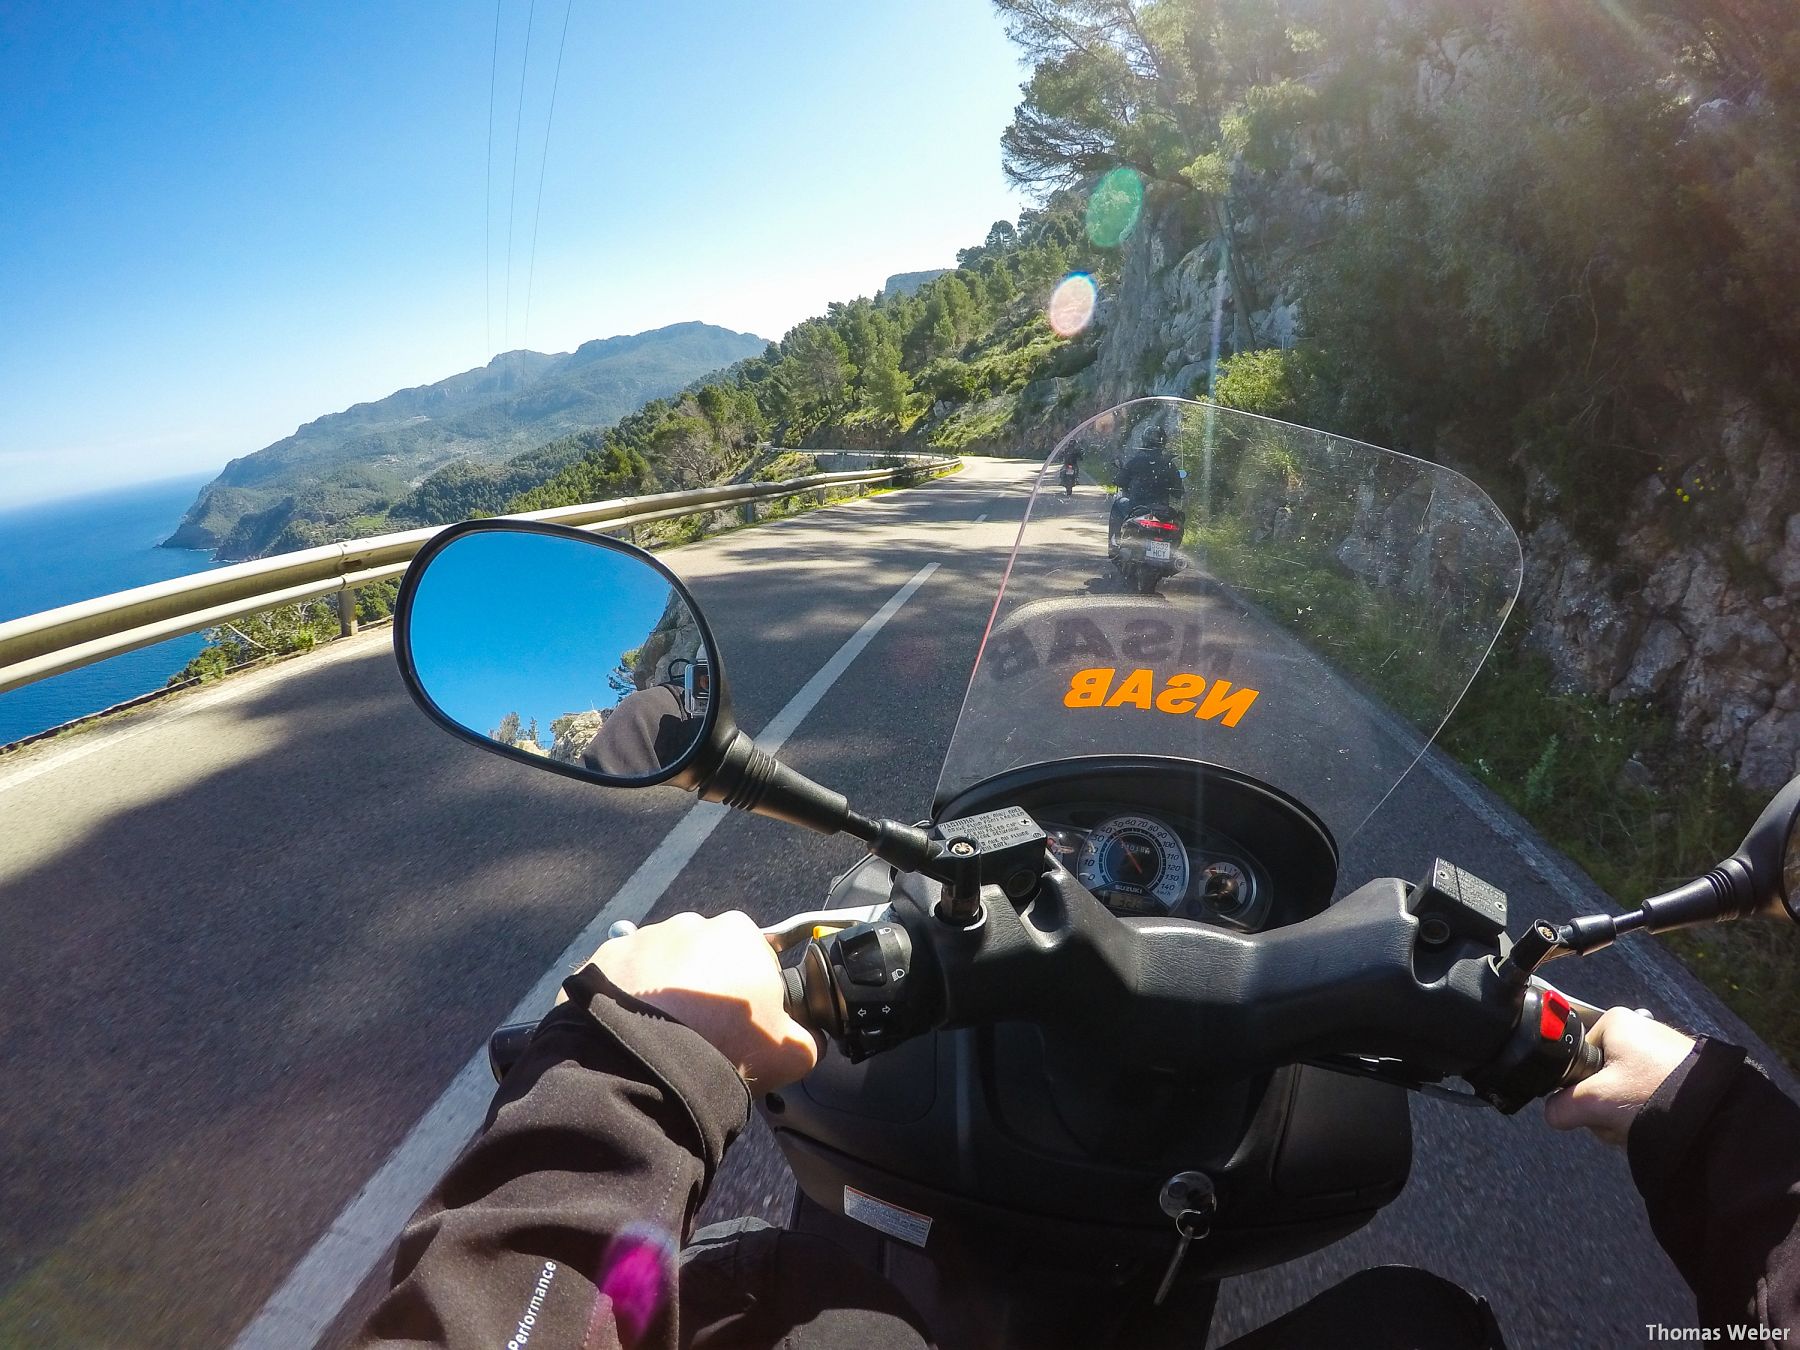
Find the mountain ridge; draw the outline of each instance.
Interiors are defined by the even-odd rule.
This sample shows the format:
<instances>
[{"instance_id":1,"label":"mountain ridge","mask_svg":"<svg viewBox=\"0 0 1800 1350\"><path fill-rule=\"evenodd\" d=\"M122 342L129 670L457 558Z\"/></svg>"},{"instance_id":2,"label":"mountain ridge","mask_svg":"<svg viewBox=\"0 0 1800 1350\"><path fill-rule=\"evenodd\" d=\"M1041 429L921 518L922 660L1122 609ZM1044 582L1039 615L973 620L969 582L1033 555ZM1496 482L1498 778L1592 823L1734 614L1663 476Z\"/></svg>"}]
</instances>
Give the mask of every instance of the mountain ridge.
<instances>
[{"instance_id":1,"label":"mountain ridge","mask_svg":"<svg viewBox=\"0 0 1800 1350\"><path fill-rule=\"evenodd\" d=\"M765 339L697 321L687 321L644 332L591 340L569 352L545 354L521 349L498 354L488 364L323 415L297 427L295 432L248 455L233 458L201 491L165 547L211 549L223 560L247 558L328 541L346 521L380 513L435 471L455 462L494 463L562 436L614 422L649 400L673 393L697 379L767 348Z\"/></svg>"}]
</instances>

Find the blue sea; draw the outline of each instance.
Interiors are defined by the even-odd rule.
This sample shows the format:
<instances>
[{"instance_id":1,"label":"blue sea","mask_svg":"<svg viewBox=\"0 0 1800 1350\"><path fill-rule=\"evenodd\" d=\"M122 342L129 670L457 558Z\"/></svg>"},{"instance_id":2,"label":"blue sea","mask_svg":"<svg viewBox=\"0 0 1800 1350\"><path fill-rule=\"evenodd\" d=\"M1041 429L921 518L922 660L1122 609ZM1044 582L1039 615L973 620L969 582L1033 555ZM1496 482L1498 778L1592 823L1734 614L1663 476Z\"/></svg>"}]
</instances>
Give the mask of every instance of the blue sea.
<instances>
[{"instance_id":1,"label":"blue sea","mask_svg":"<svg viewBox=\"0 0 1800 1350\"><path fill-rule=\"evenodd\" d=\"M213 565L207 552L157 548L174 529L209 475L168 480L29 506L0 510L0 621L145 584L199 572ZM0 694L0 746L161 687L204 643L201 634L178 638Z\"/></svg>"}]
</instances>

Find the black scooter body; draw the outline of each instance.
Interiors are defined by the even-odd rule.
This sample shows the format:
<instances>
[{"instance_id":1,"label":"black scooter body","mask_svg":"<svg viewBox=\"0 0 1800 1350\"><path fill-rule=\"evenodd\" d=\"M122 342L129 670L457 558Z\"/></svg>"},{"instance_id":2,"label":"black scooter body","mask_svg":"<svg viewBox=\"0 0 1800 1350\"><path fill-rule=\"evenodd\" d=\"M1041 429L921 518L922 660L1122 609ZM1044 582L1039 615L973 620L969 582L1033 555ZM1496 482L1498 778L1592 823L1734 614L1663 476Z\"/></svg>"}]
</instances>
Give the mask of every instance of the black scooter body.
<instances>
[{"instance_id":1,"label":"black scooter body","mask_svg":"<svg viewBox=\"0 0 1800 1350\"><path fill-rule=\"evenodd\" d=\"M1104 1024L1053 1033L1030 1023L1005 1023L927 1034L855 1065L831 1048L806 1080L758 1102L801 1187L793 1224L857 1252L899 1283L945 1346L1202 1345L1218 1279L1291 1261L1349 1235L1400 1194L1410 1170L1411 1138L1407 1094L1396 1087L1298 1065L1238 1083L1195 1083L1175 1074L1130 1065ZM1219 1203L1207 1235L1191 1244L1168 1300L1158 1309L1152 1302L1176 1248L1177 1228L1157 1200L1168 1178L1186 1170L1206 1173ZM837 880L826 907L881 905L921 882L870 858ZM1326 838L1307 877L1307 894L1288 918L1322 910L1331 894L1336 852ZM964 793L940 818L991 808L1031 781L1029 771ZM1122 768L1092 780L1128 808L1132 792L1160 793ZM1192 803L1226 800L1216 784ZM1275 822L1264 818L1244 829L1266 832Z\"/></svg>"}]
</instances>

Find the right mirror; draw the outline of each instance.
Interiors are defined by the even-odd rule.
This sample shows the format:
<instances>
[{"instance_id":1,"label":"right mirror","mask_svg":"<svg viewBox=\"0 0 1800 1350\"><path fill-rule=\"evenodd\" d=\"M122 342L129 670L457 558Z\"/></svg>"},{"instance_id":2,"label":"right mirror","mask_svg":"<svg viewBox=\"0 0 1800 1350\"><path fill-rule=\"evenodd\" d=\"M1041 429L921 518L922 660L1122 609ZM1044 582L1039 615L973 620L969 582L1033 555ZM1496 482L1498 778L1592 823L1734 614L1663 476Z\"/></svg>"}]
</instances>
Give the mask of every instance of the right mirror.
<instances>
[{"instance_id":1,"label":"right mirror","mask_svg":"<svg viewBox=\"0 0 1800 1350\"><path fill-rule=\"evenodd\" d=\"M440 723L490 749L610 786L643 786L671 779L697 755L720 714L715 689L716 664L705 626L685 589L653 558L614 541L559 527L509 521L458 526L432 542L409 569L397 609L396 642L403 673L415 698Z\"/></svg>"},{"instance_id":2,"label":"right mirror","mask_svg":"<svg viewBox=\"0 0 1800 1350\"><path fill-rule=\"evenodd\" d=\"M1741 884L1745 894L1742 912L1757 912L1778 916L1784 913L1800 922L1800 778L1794 779L1778 792L1750 829L1734 858L1725 865L1737 864L1746 879Z\"/></svg>"}]
</instances>

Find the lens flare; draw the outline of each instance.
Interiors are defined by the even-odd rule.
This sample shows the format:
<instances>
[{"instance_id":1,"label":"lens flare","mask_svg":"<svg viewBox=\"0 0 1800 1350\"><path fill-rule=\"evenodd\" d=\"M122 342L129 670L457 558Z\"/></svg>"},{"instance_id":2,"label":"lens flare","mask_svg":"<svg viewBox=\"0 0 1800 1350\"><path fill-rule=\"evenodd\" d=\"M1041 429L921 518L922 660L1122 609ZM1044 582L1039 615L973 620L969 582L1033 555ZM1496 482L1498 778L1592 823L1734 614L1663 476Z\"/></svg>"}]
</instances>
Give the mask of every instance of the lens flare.
<instances>
[{"instance_id":1,"label":"lens flare","mask_svg":"<svg viewBox=\"0 0 1800 1350\"><path fill-rule=\"evenodd\" d=\"M625 1227L608 1245L596 1283L601 1297L595 1308L596 1320L609 1305L620 1327L626 1331L631 1342L642 1338L651 1323L667 1305L673 1290L677 1248L672 1236L648 1224L635 1224Z\"/></svg>"},{"instance_id":2,"label":"lens flare","mask_svg":"<svg viewBox=\"0 0 1800 1350\"><path fill-rule=\"evenodd\" d=\"M1101 248L1116 248L1131 234L1141 215L1144 198L1143 182L1138 173L1130 167L1120 166L1108 172L1097 182L1090 195L1085 214L1086 231L1091 242Z\"/></svg>"},{"instance_id":3,"label":"lens flare","mask_svg":"<svg viewBox=\"0 0 1800 1350\"><path fill-rule=\"evenodd\" d=\"M1092 320L1097 300L1097 289L1091 277L1084 273L1076 272L1065 277L1052 292L1047 309L1047 318L1053 330L1061 337L1071 337L1083 331Z\"/></svg>"}]
</instances>

